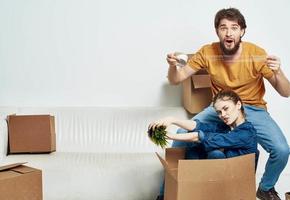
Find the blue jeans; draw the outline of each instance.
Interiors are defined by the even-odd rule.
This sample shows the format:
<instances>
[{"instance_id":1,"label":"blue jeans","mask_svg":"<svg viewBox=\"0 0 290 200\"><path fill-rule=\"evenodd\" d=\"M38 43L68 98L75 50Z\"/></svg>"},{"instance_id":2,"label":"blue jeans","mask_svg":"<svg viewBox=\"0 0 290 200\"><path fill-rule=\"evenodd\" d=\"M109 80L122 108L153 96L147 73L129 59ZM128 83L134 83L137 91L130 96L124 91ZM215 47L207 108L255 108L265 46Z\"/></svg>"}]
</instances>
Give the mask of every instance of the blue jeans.
<instances>
[{"instance_id":1,"label":"blue jeans","mask_svg":"<svg viewBox=\"0 0 290 200\"><path fill-rule=\"evenodd\" d=\"M276 123L265 109L253 106L248 105L244 105L246 115L246 119L251 122L257 131L258 142L270 155L267 162L265 167L265 171L260 182L259 186L262 190L266 191L274 187L281 173L285 167L288 161L290 151L286 139L278 125ZM213 107L209 106L201 112L193 117L193 119L197 119L205 123L216 122L220 121ZM171 147L184 147L189 148L194 144L190 142L186 142L174 141ZM162 185L160 189L160 194L164 194L164 189ZM177 131L179 133L186 131L181 129Z\"/></svg>"}]
</instances>

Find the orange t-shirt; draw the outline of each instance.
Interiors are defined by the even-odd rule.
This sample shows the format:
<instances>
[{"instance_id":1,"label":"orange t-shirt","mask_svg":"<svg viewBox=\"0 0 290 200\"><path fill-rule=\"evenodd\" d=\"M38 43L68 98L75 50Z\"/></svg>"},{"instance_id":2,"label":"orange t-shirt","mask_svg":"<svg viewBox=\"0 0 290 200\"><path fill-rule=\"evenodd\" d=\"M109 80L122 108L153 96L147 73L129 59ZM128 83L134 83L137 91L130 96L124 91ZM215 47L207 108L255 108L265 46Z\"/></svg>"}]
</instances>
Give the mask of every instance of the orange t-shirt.
<instances>
[{"instance_id":1,"label":"orange t-shirt","mask_svg":"<svg viewBox=\"0 0 290 200\"><path fill-rule=\"evenodd\" d=\"M266 58L266 52L261 48L251 43L247 42L242 42L242 52L240 58L234 63L226 66L223 62L223 58L220 47L219 42L218 42L203 46L200 50L189 59L188 65L195 70L206 69L210 76L211 80L211 89L214 96L219 91L223 89L230 89L236 92L241 98L244 104L247 104L256 106L261 107L266 109L266 103L263 98L265 92L265 88L263 78L270 79L273 75L273 71L265 64Z\"/></svg>"}]
</instances>

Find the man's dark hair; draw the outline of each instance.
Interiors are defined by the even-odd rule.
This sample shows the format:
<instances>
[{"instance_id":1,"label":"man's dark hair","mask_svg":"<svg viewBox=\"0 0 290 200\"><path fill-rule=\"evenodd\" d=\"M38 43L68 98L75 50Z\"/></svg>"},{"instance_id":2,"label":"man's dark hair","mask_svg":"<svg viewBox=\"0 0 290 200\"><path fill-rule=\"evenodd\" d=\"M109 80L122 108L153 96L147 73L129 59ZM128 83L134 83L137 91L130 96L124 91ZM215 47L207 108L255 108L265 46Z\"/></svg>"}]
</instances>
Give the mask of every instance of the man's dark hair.
<instances>
[{"instance_id":1,"label":"man's dark hair","mask_svg":"<svg viewBox=\"0 0 290 200\"><path fill-rule=\"evenodd\" d=\"M238 9L234 8L230 8L226 9L222 9L217 12L215 16L214 25L215 25L215 29L217 29L219 25L221 20L223 19L227 19L233 21L237 21L237 22L241 28L242 29L246 29L246 22L244 17Z\"/></svg>"}]
</instances>

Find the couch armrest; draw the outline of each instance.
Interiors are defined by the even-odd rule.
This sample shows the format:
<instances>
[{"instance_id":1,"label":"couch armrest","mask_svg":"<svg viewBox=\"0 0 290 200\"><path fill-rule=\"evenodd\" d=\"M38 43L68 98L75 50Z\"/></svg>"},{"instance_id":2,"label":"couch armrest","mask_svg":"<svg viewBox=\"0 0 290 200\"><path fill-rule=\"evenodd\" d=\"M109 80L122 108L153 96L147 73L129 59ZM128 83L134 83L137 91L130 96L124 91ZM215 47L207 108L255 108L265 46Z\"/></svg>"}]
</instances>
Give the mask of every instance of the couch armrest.
<instances>
[{"instance_id":1,"label":"couch armrest","mask_svg":"<svg viewBox=\"0 0 290 200\"><path fill-rule=\"evenodd\" d=\"M18 107L2 106L0 106L0 162L7 156L8 142L8 128L6 118L7 120L7 116L13 114L18 113Z\"/></svg>"},{"instance_id":2,"label":"couch armrest","mask_svg":"<svg viewBox=\"0 0 290 200\"><path fill-rule=\"evenodd\" d=\"M1 117L0 120L0 161L1 161L6 157L7 153L8 137L8 130L7 123L5 118Z\"/></svg>"}]
</instances>

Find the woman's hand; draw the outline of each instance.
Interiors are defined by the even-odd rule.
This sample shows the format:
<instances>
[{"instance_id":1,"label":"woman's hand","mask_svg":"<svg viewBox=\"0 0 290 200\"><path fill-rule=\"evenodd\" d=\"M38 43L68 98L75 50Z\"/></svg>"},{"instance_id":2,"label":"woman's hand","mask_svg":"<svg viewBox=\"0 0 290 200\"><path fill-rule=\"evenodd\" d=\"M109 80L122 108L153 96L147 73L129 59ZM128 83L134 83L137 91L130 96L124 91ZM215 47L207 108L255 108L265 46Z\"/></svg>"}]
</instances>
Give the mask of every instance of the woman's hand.
<instances>
[{"instance_id":1,"label":"woman's hand","mask_svg":"<svg viewBox=\"0 0 290 200\"><path fill-rule=\"evenodd\" d=\"M163 126L167 127L174 123L175 119L174 117L166 117L164 118L163 118L151 123L148 128L149 129L150 129L154 130L156 127Z\"/></svg>"}]
</instances>

